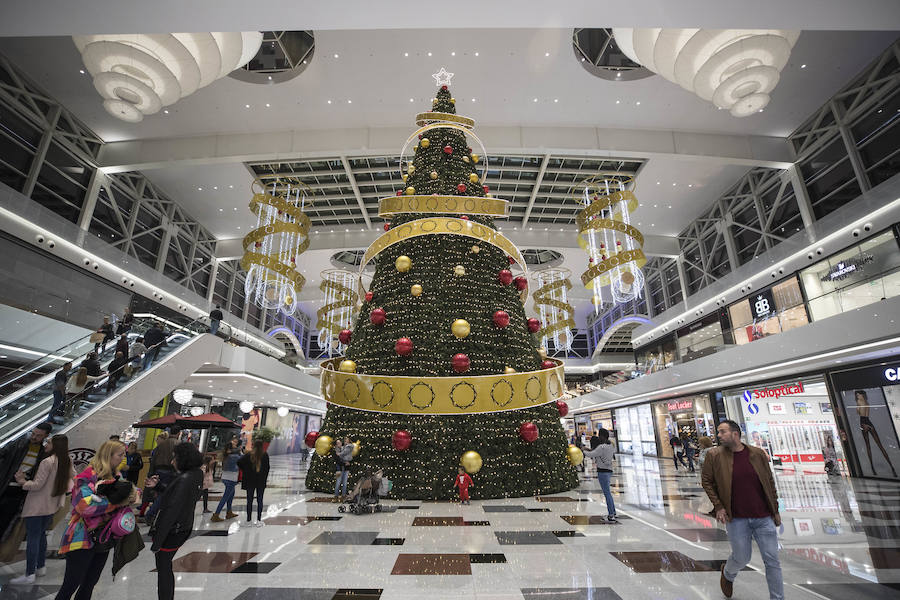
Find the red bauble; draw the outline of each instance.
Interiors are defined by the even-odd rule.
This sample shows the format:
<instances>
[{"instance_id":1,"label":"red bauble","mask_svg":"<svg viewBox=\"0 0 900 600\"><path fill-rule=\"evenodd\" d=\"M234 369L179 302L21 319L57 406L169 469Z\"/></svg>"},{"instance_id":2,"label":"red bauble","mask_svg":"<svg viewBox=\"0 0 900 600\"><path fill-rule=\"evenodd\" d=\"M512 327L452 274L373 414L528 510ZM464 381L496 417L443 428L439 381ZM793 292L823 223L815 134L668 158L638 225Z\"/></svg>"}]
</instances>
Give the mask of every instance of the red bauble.
<instances>
[{"instance_id":1,"label":"red bauble","mask_svg":"<svg viewBox=\"0 0 900 600\"><path fill-rule=\"evenodd\" d=\"M483 185L483 191L485 194L489 193L489 186L487 185Z\"/></svg>"},{"instance_id":2,"label":"red bauble","mask_svg":"<svg viewBox=\"0 0 900 600\"><path fill-rule=\"evenodd\" d=\"M594 258L592 257L590 258L589 259L589 263L593 263L594 262Z\"/></svg>"},{"instance_id":3,"label":"red bauble","mask_svg":"<svg viewBox=\"0 0 900 600\"><path fill-rule=\"evenodd\" d=\"M443 151L445 154L450 155L453 153L453 149L452 146L448 145L446 145L445 147L444 145Z\"/></svg>"},{"instance_id":4,"label":"red bauble","mask_svg":"<svg viewBox=\"0 0 900 600\"><path fill-rule=\"evenodd\" d=\"M528 285L526 278L519 276L514 279L515 287L516 285L517 290L522 291L526 289Z\"/></svg>"},{"instance_id":5,"label":"red bauble","mask_svg":"<svg viewBox=\"0 0 900 600\"><path fill-rule=\"evenodd\" d=\"M510 321L510 315L506 311L498 310L493 313L493 322L496 327L500 328L504 328L508 326Z\"/></svg>"},{"instance_id":6,"label":"red bauble","mask_svg":"<svg viewBox=\"0 0 900 600\"><path fill-rule=\"evenodd\" d=\"M384 230L385 231L389 231L391 226L390 223L385 222L383 226Z\"/></svg>"},{"instance_id":7,"label":"red bauble","mask_svg":"<svg viewBox=\"0 0 900 600\"><path fill-rule=\"evenodd\" d=\"M369 291L365 293L365 300L366 302L370 302L373 300L374 296L373 292Z\"/></svg>"},{"instance_id":8,"label":"red bauble","mask_svg":"<svg viewBox=\"0 0 900 600\"><path fill-rule=\"evenodd\" d=\"M621 241L617 241L616 244L617 246L621 246Z\"/></svg>"},{"instance_id":9,"label":"red bauble","mask_svg":"<svg viewBox=\"0 0 900 600\"><path fill-rule=\"evenodd\" d=\"M408 431L402 430L397 430L392 436L391 442L394 449L398 451L403 451L409 448L411 444L412 438Z\"/></svg>"},{"instance_id":10,"label":"red bauble","mask_svg":"<svg viewBox=\"0 0 900 600\"><path fill-rule=\"evenodd\" d=\"M255 242L255 247L258 248L262 246L261 242Z\"/></svg>"},{"instance_id":11,"label":"red bauble","mask_svg":"<svg viewBox=\"0 0 900 600\"><path fill-rule=\"evenodd\" d=\"M448 90L448 86L446 85L442 85L441 88L442 91L446 91Z\"/></svg>"},{"instance_id":12,"label":"red bauble","mask_svg":"<svg viewBox=\"0 0 900 600\"><path fill-rule=\"evenodd\" d=\"M456 187L457 191L461 193L464 193L466 190L466 184L462 183L459 183Z\"/></svg>"},{"instance_id":13,"label":"red bauble","mask_svg":"<svg viewBox=\"0 0 900 600\"><path fill-rule=\"evenodd\" d=\"M311 448L315 446L316 441L319 436L319 431L309 431L304 438L304 442L307 447Z\"/></svg>"},{"instance_id":14,"label":"red bauble","mask_svg":"<svg viewBox=\"0 0 900 600\"><path fill-rule=\"evenodd\" d=\"M541 365L542 369L548 369L555 368L557 364L553 361L548 359L543 361L542 361Z\"/></svg>"},{"instance_id":15,"label":"red bauble","mask_svg":"<svg viewBox=\"0 0 900 600\"><path fill-rule=\"evenodd\" d=\"M601 242L600 247L601 249L605 249L605 244L602 244Z\"/></svg>"},{"instance_id":16,"label":"red bauble","mask_svg":"<svg viewBox=\"0 0 900 600\"><path fill-rule=\"evenodd\" d=\"M515 259L511 256L508 256L508 261L510 265L514 264L515 263Z\"/></svg>"},{"instance_id":17,"label":"red bauble","mask_svg":"<svg viewBox=\"0 0 900 600\"><path fill-rule=\"evenodd\" d=\"M419 138L420 140L423 138L423 134L419 134L418 136L418 140Z\"/></svg>"},{"instance_id":18,"label":"red bauble","mask_svg":"<svg viewBox=\"0 0 900 600\"><path fill-rule=\"evenodd\" d=\"M402 196L403 195L403 191L397 191L396 195L398 196Z\"/></svg>"},{"instance_id":19,"label":"red bauble","mask_svg":"<svg viewBox=\"0 0 900 600\"><path fill-rule=\"evenodd\" d=\"M538 319L534 318L530 318L527 320L527 324L528 330L532 333L537 333L541 328L541 323Z\"/></svg>"},{"instance_id":20,"label":"red bauble","mask_svg":"<svg viewBox=\"0 0 900 600\"><path fill-rule=\"evenodd\" d=\"M456 372L461 373L468 371L470 367L470 359L466 354L462 353L458 353L452 357L452 367Z\"/></svg>"},{"instance_id":21,"label":"red bauble","mask_svg":"<svg viewBox=\"0 0 900 600\"><path fill-rule=\"evenodd\" d=\"M386 317L385 311L381 308L376 308L371 311L370 316L370 322L375 325L383 325L385 321Z\"/></svg>"},{"instance_id":22,"label":"red bauble","mask_svg":"<svg viewBox=\"0 0 900 600\"><path fill-rule=\"evenodd\" d=\"M512 274L508 269L503 269L498 273L497 278L499 282L503 285L509 285L513 279Z\"/></svg>"},{"instance_id":23,"label":"red bauble","mask_svg":"<svg viewBox=\"0 0 900 600\"><path fill-rule=\"evenodd\" d=\"M461 215L459 218L462 220L464 220L468 221L469 219L469 217L465 215Z\"/></svg>"},{"instance_id":24,"label":"red bauble","mask_svg":"<svg viewBox=\"0 0 900 600\"><path fill-rule=\"evenodd\" d=\"M525 442L532 443L537 439L539 435L539 431L536 425L532 422L525 422L521 424L519 431L519 435Z\"/></svg>"},{"instance_id":25,"label":"red bauble","mask_svg":"<svg viewBox=\"0 0 900 600\"><path fill-rule=\"evenodd\" d=\"M408 356L412 353L413 349L413 344L412 340L407 337L401 337L396 341L395 346L395 350L398 355L403 356Z\"/></svg>"},{"instance_id":26,"label":"red bauble","mask_svg":"<svg viewBox=\"0 0 900 600\"><path fill-rule=\"evenodd\" d=\"M566 402L560 400L556 402L559 415L561 418L566 416L569 412L569 408Z\"/></svg>"},{"instance_id":27,"label":"red bauble","mask_svg":"<svg viewBox=\"0 0 900 600\"><path fill-rule=\"evenodd\" d=\"M348 329L344 329L340 331L338 338L340 342L345 345L349 344L351 340L352 336L352 331Z\"/></svg>"}]
</instances>

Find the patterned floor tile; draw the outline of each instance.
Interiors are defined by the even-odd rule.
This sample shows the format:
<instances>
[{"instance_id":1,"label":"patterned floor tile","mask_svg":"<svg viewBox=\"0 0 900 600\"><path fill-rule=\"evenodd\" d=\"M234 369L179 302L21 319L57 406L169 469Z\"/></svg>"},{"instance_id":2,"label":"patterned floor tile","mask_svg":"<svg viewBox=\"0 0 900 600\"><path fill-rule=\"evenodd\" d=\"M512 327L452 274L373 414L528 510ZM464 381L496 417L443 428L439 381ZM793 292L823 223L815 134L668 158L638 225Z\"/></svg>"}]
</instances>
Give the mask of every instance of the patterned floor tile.
<instances>
[{"instance_id":1,"label":"patterned floor tile","mask_svg":"<svg viewBox=\"0 0 900 600\"><path fill-rule=\"evenodd\" d=\"M560 515L560 518L572 525L612 525L605 516L597 515Z\"/></svg>"},{"instance_id":2,"label":"patterned floor tile","mask_svg":"<svg viewBox=\"0 0 900 600\"><path fill-rule=\"evenodd\" d=\"M202 573L228 573L256 556L257 552L191 552L177 558L173 561L173 572Z\"/></svg>"},{"instance_id":3,"label":"patterned floor tile","mask_svg":"<svg viewBox=\"0 0 900 600\"><path fill-rule=\"evenodd\" d=\"M473 553L469 554L470 564L489 564L506 563L507 561L505 555L501 553Z\"/></svg>"},{"instance_id":4,"label":"patterned floor tile","mask_svg":"<svg viewBox=\"0 0 900 600\"><path fill-rule=\"evenodd\" d=\"M524 505L483 505L482 507L485 513L491 513L520 512L528 512Z\"/></svg>"},{"instance_id":5,"label":"patterned floor tile","mask_svg":"<svg viewBox=\"0 0 900 600\"><path fill-rule=\"evenodd\" d=\"M710 565L704 564L704 562L695 560L677 551L643 551L639 552L610 552L611 555L627 566L633 571L639 573L682 572L700 572L713 571Z\"/></svg>"},{"instance_id":6,"label":"patterned floor tile","mask_svg":"<svg viewBox=\"0 0 900 600\"><path fill-rule=\"evenodd\" d=\"M728 541L728 537L726 531L719 529L703 529L681 528L667 528L666 530L689 541L698 542L704 541L708 542L713 541Z\"/></svg>"},{"instance_id":7,"label":"patterned floor tile","mask_svg":"<svg viewBox=\"0 0 900 600\"><path fill-rule=\"evenodd\" d=\"M359 532L337 531L324 531L307 543L311 545L372 545L374 541L378 536L378 532Z\"/></svg>"},{"instance_id":8,"label":"patterned floor tile","mask_svg":"<svg viewBox=\"0 0 900 600\"><path fill-rule=\"evenodd\" d=\"M558 537L551 531L496 531L495 534L500 545L519 545L542 544L562 544Z\"/></svg>"},{"instance_id":9,"label":"patterned floor tile","mask_svg":"<svg viewBox=\"0 0 900 600\"><path fill-rule=\"evenodd\" d=\"M849 598L856 600L896 600L900 595L900 583L832 583L828 584L799 584L803 588L808 589L825 598L836 600L845 600Z\"/></svg>"},{"instance_id":10,"label":"patterned floor tile","mask_svg":"<svg viewBox=\"0 0 900 600\"><path fill-rule=\"evenodd\" d=\"M230 571L234 574L263 574L268 573L278 567L282 563L272 562L248 562Z\"/></svg>"},{"instance_id":11,"label":"patterned floor tile","mask_svg":"<svg viewBox=\"0 0 900 600\"><path fill-rule=\"evenodd\" d=\"M522 588L521 592L525 600L622 600L620 596L610 588Z\"/></svg>"},{"instance_id":12,"label":"patterned floor tile","mask_svg":"<svg viewBox=\"0 0 900 600\"><path fill-rule=\"evenodd\" d=\"M463 517L454 516L450 517L415 517L411 526L428 526L432 527L437 526L490 526L489 521L466 521Z\"/></svg>"},{"instance_id":13,"label":"patterned floor tile","mask_svg":"<svg viewBox=\"0 0 900 600\"><path fill-rule=\"evenodd\" d=\"M376 538L372 543L372 545L388 545L392 546L397 545L403 545L406 539L403 538Z\"/></svg>"},{"instance_id":14,"label":"patterned floor tile","mask_svg":"<svg viewBox=\"0 0 900 600\"><path fill-rule=\"evenodd\" d=\"M470 559L468 554L400 554L397 559L391 572L392 575L471 575Z\"/></svg>"},{"instance_id":15,"label":"patterned floor tile","mask_svg":"<svg viewBox=\"0 0 900 600\"><path fill-rule=\"evenodd\" d=\"M280 515L266 518L264 520L267 525L283 525L287 526L296 525L306 525L315 521L337 521L343 518L340 516L299 516Z\"/></svg>"},{"instance_id":16,"label":"patterned floor tile","mask_svg":"<svg viewBox=\"0 0 900 600\"><path fill-rule=\"evenodd\" d=\"M585 537L585 534L581 532L573 530L555 530L551 532L558 538L581 537Z\"/></svg>"}]
</instances>

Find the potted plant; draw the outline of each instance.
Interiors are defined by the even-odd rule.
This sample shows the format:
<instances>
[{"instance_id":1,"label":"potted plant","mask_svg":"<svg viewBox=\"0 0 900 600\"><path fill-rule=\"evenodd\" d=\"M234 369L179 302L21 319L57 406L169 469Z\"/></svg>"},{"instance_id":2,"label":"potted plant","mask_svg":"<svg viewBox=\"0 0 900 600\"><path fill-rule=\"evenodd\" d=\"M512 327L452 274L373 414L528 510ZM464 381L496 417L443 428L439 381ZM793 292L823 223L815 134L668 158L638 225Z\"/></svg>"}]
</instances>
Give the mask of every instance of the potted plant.
<instances>
[{"instance_id":1,"label":"potted plant","mask_svg":"<svg viewBox=\"0 0 900 600\"><path fill-rule=\"evenodd\" d=\"M253 441L262 441L264 450L267 451L272 440L279 435L279 432L269 427L264 426L253 432Z\"/></svg>"}]
</instances>

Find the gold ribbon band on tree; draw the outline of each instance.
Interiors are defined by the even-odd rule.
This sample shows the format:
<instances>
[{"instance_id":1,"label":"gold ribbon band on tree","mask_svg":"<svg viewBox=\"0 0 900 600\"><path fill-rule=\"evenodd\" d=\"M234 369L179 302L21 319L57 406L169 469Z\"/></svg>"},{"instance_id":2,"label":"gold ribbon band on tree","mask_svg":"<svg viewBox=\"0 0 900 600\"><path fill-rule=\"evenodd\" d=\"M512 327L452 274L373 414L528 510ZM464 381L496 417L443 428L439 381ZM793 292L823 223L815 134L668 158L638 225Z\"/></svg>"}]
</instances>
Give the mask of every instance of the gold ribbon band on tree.
<instances>
[{"instance_id":1,"label":"gold ribbon band on tree","mask_svg":"<svg viewBox=\"0 0 900 600\"><path fill-rule=\"evenodd\" d=\"M323 306L317 312L318 320L316 326L317 329L325 329L336 335L345 328L344 324L336 322L330 319L329 313L337 309L344 307L353 307L356 303L358 299L357 293L349 287L336 281L324 279L318 288L327 295L330 289L340 300Z\"/></svg>"},{"instance_id":2,"label":"gold ribbon band on tree","mask_svg":"<svg viewBox=\"0 0 900 600\"><path fill-rule=\"evenodd\" d=\"M438 112L424 112L416 115L416 125L421 126L436 122L449 122L462 125L467 128L473 128L475 124L474 120L470 118L448 113Z\"/></svg>"},{"instance_id":3,"label":"gold ribbon band on tree","mask_svg":"<svg viewBox=\"0 0 900 600\"><path fill-rule=\"evenodd\" d=\"M556 290L563 288L567 290L572 288L571 282L567 279L561 279L543 286L536 290L532 295L535 304L539 306L541 305L555 308L561 311L565 311L570 315L566 319L561 318L552 323L544 321L542 329L537 332L537 336L542 337L547 337L551 336L556 332L566 328L575 329L576 325L572 317L574 310L570 303L559 300L553 299L551 294Z\"/></svg>"},{"instance_id":4,"label":"gold ribbon band on tree","mask_svg":"<svg viewBox=\"0 0 900 600\"><path fill-rule=\"evenodd\" d=\"M359 287L362 295L366 294L362 279L366 265L379 254L389 247L405 240L424 235L447 234L460 235L470 237L492 245L502 250L509 256L522 268L524 275L527 279L527 268L524 258L518 248L510 240L494 229L469 220L445 217L430 217L412 221L393 227L374 241L364 252L359 269ZM520 296L524 304L527 299L527 291L523 291Z\"/></svg>"},{"instance_id":5,"label":"gold ribbon band on tree","mask_svg":"<svg viewBox=\"0 0 900 600\"><path fill-rule=\"evenodd\" d=\"M508 201L499 199L473 196L425 195L409 195L407 196L392 196L381 199L379 203L379 216L386 217L402 213L426 213L479 215L497 217L507 217Z\"/></svg>"},{"instance_id":6,"label":"gold ribbon band on tree","mask_svg":"<svg viewBox=\"0 0 900 600\"><path fill-rule=\"evenodd\" d=\"M530 372L479 376L419 377L375 375L342 372L337 370L342 358L322 362L321 392L326 402L358 410L387 413L448 415L499 412L533 407L557 400L564 392L563 361L552 359L557 365L553 368Z\"/></svg>"}]
</instances>

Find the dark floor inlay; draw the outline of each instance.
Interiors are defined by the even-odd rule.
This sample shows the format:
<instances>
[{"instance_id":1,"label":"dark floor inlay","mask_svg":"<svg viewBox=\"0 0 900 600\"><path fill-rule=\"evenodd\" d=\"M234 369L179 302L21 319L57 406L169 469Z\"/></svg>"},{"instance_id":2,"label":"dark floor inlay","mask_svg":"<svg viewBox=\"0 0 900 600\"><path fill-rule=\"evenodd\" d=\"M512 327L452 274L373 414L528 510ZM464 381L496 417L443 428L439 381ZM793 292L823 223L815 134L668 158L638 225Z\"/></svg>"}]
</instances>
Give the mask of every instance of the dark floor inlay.
<instances>
[{"instance_id":1,"label":"dark floor inlay","mask_svg":"<svg viewBox=\"0 0 900 600\"><path fill-rule=\"evenodd\" d=\"M355 589L343 588L337 590L331 600L379 600L383 591L382 589Z\"/></svg>"},{"instance_id":2,"label":"dark floor inlay","mask_svg":"<svg viewBox=\"0 0 900 600\"><path fill-rule=\"evenodd\" d=\"M718 541L728 541L728 537L726 531L719 529L703 529L681 528L666 528L666 531L670 532L689 541L696 542L707 541L705 542Z\"/></svg>"},{"instance_id":3,"label":"dark floor inlay","mask_svg":"<svg viewBox=\"0 0 900 600\"><path fill-rule=\"evenodd\" d=\"M505 555L501 553L474 553L469 555L470 563L473 564L506 563L507 561Z\"/></svg>"},{"instance_id":4,"label":"dark floor inlay","mask_svg":"<svg viewBox=\"0 0 900 600\"><path fill-rule=\"evenodd\" d=\"M611 525L611 524L606 517L599 515L560 515L561 518L568 523L572 525Z\"/></svg>"},{"instance_id":5,"label":"dark floor inlay","mask_svg":"<svg viewBox=\"0 0 900 600\"><path fill-rule=\"evenodd\" d=\"M173 561L173 572L210 573L228 573L256 556L257 552L191 552L177 558Z\"/></svg>"},{"instance_id":6,"label":"dark floor inlay","mask_svg":"<svg viewBox=\"0 0 900 600\"><path fill-rule=\"evenodd\" d=\"M542 497L540 496L535 498L536 501L541 502L576 502L583 499L578 499L570 497L552 496L548 496Z\"/></svg>"},{"instance_id":7,"label":"dark floor inlay","mask_svg":"<svg viewBox=\"0 0 900 600\"><path fill-rule=\"evenodd\" d=\"M250 587L237 596L234 600L362 600L378 600L383 590L373 589L345 589L323 588L288 588L266 587Z\"/></svg>"},{"instance_id":8,"label":"dark floor inlay","mask_svg":"<svg viewBox=\"0 0 900 600\"><path fill-rule=\"evenodd\" d=\"M529 507L528 512L551 512L553 511L549 508L530 508Z\"/></svg>"},{"instance_id":9,"label":"dark floor inlay","mask_svg":"<svg viewBox=\"0 0 900 600\"><path fill-rule=\"evenodd\" d=\"M229 535L229 530L212 530L208 531L195 531L191 537L199 537L206 536L215 537L220 536L224 537Z\"/></svg>"},{"instance_id":10,"label":"dark floor inlay","mask_svg":"<svg viewBox=\"0 0 900 600\"><path fill-rule=\"evenodd\" d=\"M713 571L712 567L703 561L695 560L677 551L639 551L637 552L610 552L611 555L637 573L684 572L702 572Z\"/></svg>"},{"instance_id":11,"label":"dark floor inlay","mask_svg":"<svg viewBox=\"0 0 900 600\"><path fill-rule=\"evenodd\" d=\"M623 600L612 588L598 588L523 588L520 590L525 600Z\"/></svg>"},{"instance_id":12,"label":"dark floor inlay","mask_svg":"<svg viewBox=\"0 0 900 600\"><path fill-rule=\"evenodd\" d=\"M551 531L496 531L495 534L500 545L520 545L543 544L562 544L559 538Z\"/></svg>"},{"instance_id":13,"label":"dark floor inlay","mask_svg":"<svg viewBox=\"0 0 900 600\"><path fill-rule=\"evenodd\" d=\"M296 515L292 516L288 515L279 515L264 519L264 522L268 525L283 525L287 526L300 525L300 526L308 524L315 521L337 521L343 518L340 516L312 516Z\"/></svg>"},{"instance_id":14,"label":"dark floor inlay","mask_svg":"<svg viewBox=\"0 0 900 600\"><path fill-rule=\"evenodd\" d=\"M402 505L397 507L397 509L406 510L416 510L420 508L418 505L412 506L414 505Z\"/></svg>"},{"instance_id":15,"label":"dark floor inlay","mask_svg":"<svg viewBox=\"0 0 900 600\"><path fill-rule=\"evenodd\" d=\"M357 532L335 531L325 531L320 534L308 542L308 544L315 545L372 545L374 541L378 536L378 532Z\"/></svg>"},{"instance_id":16,"label":"dark floor inlay","mask_svg":"<svg viewBox=\"0 0 900 600\"><path fill-rule=\"evenodd\" d=\"M565 537L585 537L584 533L573 530L556 530L551 532L556 536L560 538Z\"/></svg>"},{"instance_id":17,"label":"dark floor inlay","mask_svg":"<svg viewBox=\"0 0 900 600\"><path fill-rule=\"evenodd\" d=\"M372 543L372 545L392 545L390 546L399 545L403 545L405 541L405 538L376 538Z\"/></svg>"},{"instance_id":18,"label":"dark floor inlay","mask_svg":"<svg viewBox=\"0 0 900 600\"><path fill-rule=\"evenodd\" d=\"M494 512L498 513L503 512L527 512L527 509L522 505L485 505L481 508L483 508L484 512Z\"/></svg>"},{"instance_id":19,"label":"dark floor inlay","mask_svg":"<svg viewBox=\"0 0 900 600\"><path fill-rule=\"evenodd\" d=\"M471 575L471 568L468 554L399 554L391 573L393 575Z\"/></svg>"},{"instance_id":20,"label":"dark floor inlay","mask_svg":"<svg viewBox=\"0 0 900 600\"><path fill-rule=\"evenodd\" d=\"M900 596L900 583L823 583L821 584L799 584L800 586L824 597L835 600L844 600L851 597L857 600L894 600Z\"/></svg>"},{"instance_id":21,"label":"dark floor inlay","mask_svg":"<svg viewBox=\"0 0 900 600\"><path fill-rule=\"evenodd\" d=\"M278 567L282 563L268 562L247 562L231 571L232 574L261 574L268 573Z\"/></svg>"},{"instance_id":22,"label":"dark floor inlay","mask_svg":"<svg viewBox=\"0 0 900 600\"><path fill-rule=\"evenodd\" d=\"M0 599L5 600L41 600L53 596L57 593L61 586L57 585L44 585L35 583L29 586L15 586L3 584L3 590L0 590Z\"/></svg>"}]
</instances>

